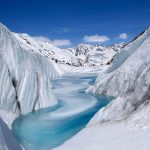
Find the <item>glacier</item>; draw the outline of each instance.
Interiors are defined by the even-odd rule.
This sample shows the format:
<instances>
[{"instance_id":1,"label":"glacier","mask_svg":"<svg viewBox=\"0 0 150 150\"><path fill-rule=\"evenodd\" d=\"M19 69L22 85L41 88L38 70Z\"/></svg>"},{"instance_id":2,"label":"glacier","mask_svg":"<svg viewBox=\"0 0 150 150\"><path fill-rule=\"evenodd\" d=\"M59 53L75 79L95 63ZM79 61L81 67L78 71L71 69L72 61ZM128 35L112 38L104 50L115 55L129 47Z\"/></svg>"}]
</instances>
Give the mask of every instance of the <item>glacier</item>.
<instances>
[{"instance_id":1,"label":"glacier","mask_svg":"<svg viewBox=\"0 0 150 150\"><path fill-rule=\"evenodd\" d=\"M40 55L33 52L30 52L21 47L18 41L15 37L13 33L2 24L0 24L0 81L0 115L3 120L7 123L10 128L11 124L14 119L21 114L25 114L33 111L39 109L47 107L58 103L52 91L51 79L54 78L62 73L58 66L53 62Z\"/></svg>"},{"instance_id":2,"label":"glacier","mask_svg":"<svg viewBox=\"0 0 150 150\"><path fill-rule=\"evenodd\" d=\"M150 136L148 133L150 124L149 118L150 108L150 75L150 56L149 52L150 48L150 28L149 28L140 34L132 41L127 45L123 44L114 45L109 47L81 44L74 48L65 49L65 50L57 48L49 43L38 41L26 34L21 34L13 33L2 24L0 24L0 86L0 149L11 150L14 146L16 150L20 150L21 148L14 138L10 130L12 122L19 116L43 108L57 104L57 97L53 95L51 80L56 77L64 73L63 68L66 73L75 72L95 72L100 71L95 84L87 89L86 92L112 96L116 98L110 103L107 106L100 109L90 121L86 128L78 134L75 137L56 149L75 149L72 145L76 143L78 146L78 150L83 149L99 149L99 148L106 149L117 148L124 145L124 149L137 149L137 143L142 150L149 149L150 147L145 142ZM104 137L110 141L114 140L118 144L103 142ZM124 142L126 137L131 140L133 144L125 144L128 142ZM5 136L10 134L10 140L11 138L15 145L9 146L13 143ZM140 139L133 140L136 135ZM87 141L90 143L88 148L86 146ZM140 140L144 135L144 140L140 141ZM119 135L125 135L122 137Z\"/></svg>"},{"instance_id":3,"label":"glacier","mask_svg":"<svg viewBox=\"0 0 150 150\"><path fill-rule=\"evenodd\" d=\"M150 84L149 80L150 78L149 74L150 68L150 57L149 53L150 49L150 29L149 27L146 31L141 34L133 41L123 48L119 55L118 54L112 63L112 65L108 68L108 72L105 76L101 77L99 76L97 80L95 85L86 90L88 91L86 92L91 92L103 94L113 96L117 98L111 103L107 106L99 111L90 122L89 125L96 124L103 122L112 121L116 121L124 119L129 117L134 112L138 112L138 111L142 106L144 110L145 108L149 103L150 98L149 95L149 88Z\"/></svg>"},{"instance_id":4,"label":"glacier","mask_svg":"<svg viewBox=\"0 0 150 150\"><path fill-rule=\"evenodd\" d=\"M83 75L72 75L62 76L52 81L53 85L53 91L56 97L59 101L59 105L52 107L44 109L21 116L14 121L12 125L12 129L15 136L23 147L28 150L49 150L62 144L67 140L72 137L82 129L83 129L88 122L97 111L102 107L106 105L111 101L111 97L102 96L88 95L84 91L89 85L93 83L96 77L95 75Z\"/></svg>"},{"instance_id":5,"label":"glacier","mask_svg":"<svg viewBox=\"0 0 150 150\"><path fill-rule=\"evenodd\" d=\"M101 71L96 81L95 85L88 88L86 92L98 93L99 94L109 95L117 97L105 107L98 111L88 124L87 127L80 132L71 139L67 141L59 147L55 148L55 150L101 150L99 149L108 150L117 150L121 148L123 150L149 150L150 148L149 140L150 136L150 121L149 117L150 111L150 72L150 53L149 55L150 47L150 27L139 35L130 43L124 47L120 53L115 56L113 60L111 65L105 71Z\"/></svg>"}]
</instances>

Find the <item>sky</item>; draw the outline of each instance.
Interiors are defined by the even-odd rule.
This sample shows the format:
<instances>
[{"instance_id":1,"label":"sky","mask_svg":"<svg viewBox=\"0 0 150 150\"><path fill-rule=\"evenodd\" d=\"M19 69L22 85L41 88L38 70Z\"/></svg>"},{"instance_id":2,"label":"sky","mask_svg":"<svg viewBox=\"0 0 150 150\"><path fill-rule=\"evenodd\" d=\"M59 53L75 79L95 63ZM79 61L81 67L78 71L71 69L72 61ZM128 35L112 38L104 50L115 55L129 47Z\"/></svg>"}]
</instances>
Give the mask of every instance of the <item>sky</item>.
<instances>
[{"instance_id":1,"label":"sky","mask_svg":"<svg viewBox=\"0 0 150 150\"><path fill-rule=\"evenodd\" d=\"M114 43L127 42L131 41L135 36L150 26L150 0L0 0L0 22L4 24L12 31L22 33L27 33L32 36L41 40L47 40L51 42L55 45L59 47L72 47L80 43L84 43L105 45L109 45Z\"/></svg>"}]
</instances>

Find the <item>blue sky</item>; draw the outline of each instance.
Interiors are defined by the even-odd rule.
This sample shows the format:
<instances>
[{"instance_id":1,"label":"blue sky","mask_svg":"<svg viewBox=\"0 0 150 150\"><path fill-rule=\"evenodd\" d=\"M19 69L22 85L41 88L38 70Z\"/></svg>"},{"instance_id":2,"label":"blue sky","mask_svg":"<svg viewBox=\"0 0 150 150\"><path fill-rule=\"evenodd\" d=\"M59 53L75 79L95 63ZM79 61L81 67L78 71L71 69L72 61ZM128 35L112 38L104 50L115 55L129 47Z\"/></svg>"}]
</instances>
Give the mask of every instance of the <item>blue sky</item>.
<instances>
[{"instance_id":1,"label":"blue sky","mask_svg":"<svg viewBox=\"0 0 150 150\"><path fill-rule=\"evenodd\" d=\"M24 32L36 37L38 36L45 37L49 39L57 45L62 46L71 47L83 42L87 43L108 45L114 43L118 43L123 41L128 42L137 34L142 31L150 25L150 0L0 0L0 21L13 31L16 32Z\"/></svg>"}]
</instances>

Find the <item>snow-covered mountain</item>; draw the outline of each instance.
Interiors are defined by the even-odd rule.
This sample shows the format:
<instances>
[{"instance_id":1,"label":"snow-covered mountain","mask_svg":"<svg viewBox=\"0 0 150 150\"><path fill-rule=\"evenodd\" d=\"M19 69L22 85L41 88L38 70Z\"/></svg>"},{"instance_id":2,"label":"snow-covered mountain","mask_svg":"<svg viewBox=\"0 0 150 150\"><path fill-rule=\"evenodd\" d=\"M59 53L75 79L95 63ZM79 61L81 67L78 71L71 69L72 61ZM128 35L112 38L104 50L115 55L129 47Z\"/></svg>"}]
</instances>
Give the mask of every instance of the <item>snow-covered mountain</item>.
<instances>
[{"instance_id":1,"label":"snow-covered mountain","mask_svg":"<svg viewBox=\"0 0 150 150\"><path fill-rule=\"evenodd\" d=\"M108 74L104 77L99 76L95 85L89 88L87 91L96 93L110 95L118 98L114 100L107 106L99 111L92 120L90 124L96 124L102 122L110 121L119 120L126 118L133 114L135 116L129 121L136 122L143 122L147 126L150 122L148 118L150 110L150 78L150 27L146 31L141 34L125 47L122 50L114 59L111 66L108 69Z\"/></svg>"},{"instance_id":2,"label":"snow-covered mountain","mask_svg":"<svg viewBox=\"0 0 150 150\"><path fill-rule=\"evenodd\" d=\"M75 66L80 66L80 62L79 61L72 53L73 52L71 52L66 49L61 49L53 45L49 42L45 41L43 41L36 39L33 37L32 37L25 33L21 34L22 33L17 34L19 33L14 33L15 36L19 42L22 47L27 50L30 51L36 52L51 60L53 60L57 63L61 63L70 65Z\"/></svg>"},{"instance_id":3,"label":"snow-covered mountain","mask_svg":"<svg viewBox=\"0 0 150 150\"><path fill-rule=\"evenodd\" d=\"M32 37L27 34L23 33L23 34L14 33L15 36L19 42L21 46L25 49L29 51L33 51L38 53L50 59L50 60L54 60L57 63L63 64L67 64L73 66L96 66L105 65L109 63L116 53L118 53L121 49L121 48L125 46L125 43L115 44L107 47L105 46L95 46L87 44L80 44L77 46L73 48L63 49L61 49L51 44L50 42L46 41L41 41Z\"/></svg>"},{"instance_id":4,"label":"snow-covered mountain","mask_svg":"<svg viewBox=\"0 0 150 150\"><path fill-rule=\"evenodd\" d=\"M0 115L3 120L10 126L12 122L19 114L24 114L32 111L36 109L44 108L57 103L55 97L52 92L51 85L51 79L57 76L61 73L57 64L51 61L36 53L28 51L21 47L18 41L15 37L13 33L12 33L2 24L0 24L0 86Z\"/></svg>"},{"instance_id":5,"label":"snow-covered mountain","mask_svg":"<svg viewBox=\"0 0 150 150\"><path fill-rule=\"evenodd\" d=\"M94 46L89 44L80 44L76 47L72 49L69 50L73 52L74 52L75 56L81 61L84 66L97 66L109 64L109 63L113 58L122 48L123 47L125 46L125 43L119 43L121 44L116 44L109 46L102 46L98 45Z\"/></svg>"}]
</instances>

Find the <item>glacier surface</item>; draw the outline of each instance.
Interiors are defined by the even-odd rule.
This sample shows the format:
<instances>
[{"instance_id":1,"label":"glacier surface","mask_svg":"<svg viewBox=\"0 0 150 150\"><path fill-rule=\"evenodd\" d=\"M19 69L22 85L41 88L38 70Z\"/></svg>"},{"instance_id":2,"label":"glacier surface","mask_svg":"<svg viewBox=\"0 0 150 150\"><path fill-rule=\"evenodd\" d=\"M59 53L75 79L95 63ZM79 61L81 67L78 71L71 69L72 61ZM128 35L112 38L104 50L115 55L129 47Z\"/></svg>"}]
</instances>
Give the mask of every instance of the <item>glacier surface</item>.
<instances>
[{"instance_id":1,"label":"glacier surface","mask_svg":"<svg viewBox=\"0 0 150 150\"><path fill-rule=\"evenodd\" d=\"M141 107L146 108L143 106L145 106L149 103L150 97L149 92L150 94L149 88L150 90L150 75L149 77L150 69L150 57L149 53L150 49L150 28L149 28L139 36L132 42L123 49L122 51L114 60L111 67L107 70L109 71L113 71L109 73L102 77L98 77L96 84L88 89L87 92L91 92L109 95L116 97L117 97L114 101L104 108L99 111L92 120L91 119L90 125L95 124L102 122L111 121L121 120L128 117L128 116L134 112L138 112L139 108ZM129 54L128 58L125 54Z\"/></svg>"},{"instance_id":2,"label":"glacier surface","mask_svg":"<svg viewBox=\"0 0 150 150\"><path fill-rule=\"evenodd\" d=\"M56 99L52 92L51 79L59 75L61 72L56 64L40 55L32 52L29 52L21 47L18 41L15 37L13 33L8 30L3 24L0 24L0 81L0 115L5 122L10 126L12 122L18 115L23 114L34 111L34 110L46 107L53 105L57 103Z\"/></svg>"},{"instance_id":3,"label":"glacier surface","mask_svg":"<svg viewBox=\"0 0 150 150\"><path fill-rule=\"evenodd\" d=\"M11 131L3 121L0 117L0 150L20 150L22 149L19 144L16 140L14 136Z\"/></svg>"}]
</instances>

